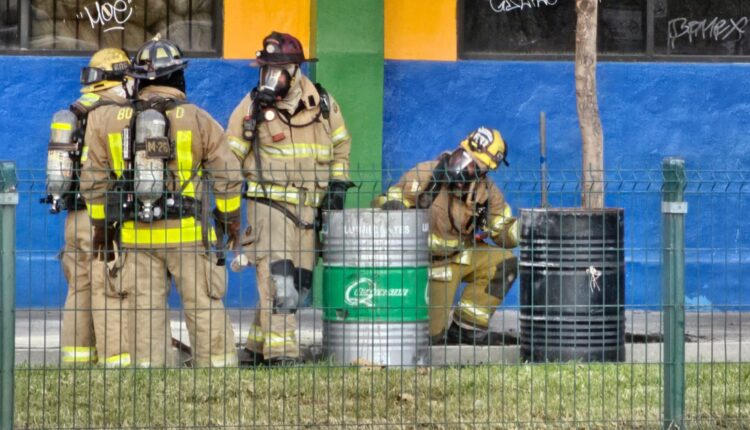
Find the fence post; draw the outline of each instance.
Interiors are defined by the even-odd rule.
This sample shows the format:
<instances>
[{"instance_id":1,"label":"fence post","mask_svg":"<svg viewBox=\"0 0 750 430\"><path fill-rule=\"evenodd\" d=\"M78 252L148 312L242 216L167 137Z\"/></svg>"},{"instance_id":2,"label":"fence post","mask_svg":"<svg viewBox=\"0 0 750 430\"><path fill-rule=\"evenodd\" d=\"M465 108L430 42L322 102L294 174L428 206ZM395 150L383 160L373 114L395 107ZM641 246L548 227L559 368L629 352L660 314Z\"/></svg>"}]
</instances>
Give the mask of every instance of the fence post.
<instances>
[{"instance_id":1,"label":"fence post","mask_svg":"<svg viewBox=\"0 0 750 430\"><path fill-rule=\"evenodd\" d=\"M14 392L15 340L15 211L18 203L18 194L16 188L16 174L15 163L11 161L0 161L0 430L12 430L14 421Z\"/></svg>"},{"instance_id":2,"label":"fence post","mask_svg":"<svg viewBox=\"0 0 750 430\"><path fill-rule=\"evenodd\" d=\"M684 160L675 158L665 158L663 162L662 219L662 249L663 261L662 276L664 335L664 396L663 425L664 429L683 429L685 388L685 303L684 296L685 266L684 243L685 216L687 212L687 203L683 200L686 183Z\"/></svg>"}]
</instances>

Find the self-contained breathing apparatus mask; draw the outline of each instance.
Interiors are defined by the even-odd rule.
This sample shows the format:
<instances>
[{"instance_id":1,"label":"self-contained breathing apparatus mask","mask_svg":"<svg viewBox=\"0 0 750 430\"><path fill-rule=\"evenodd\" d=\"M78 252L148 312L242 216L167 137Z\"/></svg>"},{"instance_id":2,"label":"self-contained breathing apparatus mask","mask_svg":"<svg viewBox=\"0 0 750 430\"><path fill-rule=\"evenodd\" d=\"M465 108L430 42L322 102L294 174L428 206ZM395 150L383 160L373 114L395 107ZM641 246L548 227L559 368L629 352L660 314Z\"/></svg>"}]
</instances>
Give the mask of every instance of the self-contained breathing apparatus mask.
<instances>
[{"instance_id":1,"label":"self-contained breathing apparatus mask","mask_svg":"<svg viewBox=\"0 0 750 430\"><path fill-rule=\"evenodd\" d=\"M487 174L487 169L480 168L475 160L463 149L459 148L451 153L446 165L446 174L448 182L452 188L462 188L473 182L484 178Z\"/></svg>"},{"instance_id":2,"label":"self-contained breathing apparatus mask","mask_svg":"<svg viewBox=\"0 0 750 430\"><path fill-rule=\"evenodd\" d=\"M80 158L83 144L79 131L79 122L75 114L69 110L60 110L53 115L51 127L51 132L48 147L46 174L46 191L47 197L41 201L50 204L50 213L57 213L62 209L74 209L70 205L75 206L75 202L70 202L70 193L75 192L74 185L77 179L77 172L80 167Z\"/></svg>"},{"instance_id":3,"label":"self-contained breathing apparatus mask","mask_svg":"<svg viewBox=\"0 0 750 430\"><path fill-rule=\"evenodd\" d=\"M292 86L298 66L294 64L289 64L285 65L266 65L261 68L258 89L257 101L261 107L267 107L272 106L275 102L284 98L289 92Z\"/></svg>"}]
</instances>

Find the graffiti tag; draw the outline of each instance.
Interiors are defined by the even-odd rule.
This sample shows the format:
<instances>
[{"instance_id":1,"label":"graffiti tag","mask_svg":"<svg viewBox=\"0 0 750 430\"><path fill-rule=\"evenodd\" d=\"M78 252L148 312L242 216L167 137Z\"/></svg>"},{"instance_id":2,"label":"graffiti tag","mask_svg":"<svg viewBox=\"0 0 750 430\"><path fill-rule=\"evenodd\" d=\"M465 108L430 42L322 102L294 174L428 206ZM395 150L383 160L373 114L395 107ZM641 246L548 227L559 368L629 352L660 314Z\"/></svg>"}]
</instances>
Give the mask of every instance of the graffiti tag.
<instances>
[{"instance_id":1,"label":"graffiti tag","mask_svg":"<svg viewBox=\"0 0 750 430\"><path fill-rule=\"evenodd\" d=\"M88 6L84 7L84 10L75 16L79 19L88 19L92 29L99 25L103 27L110 25L109 27L103 29L103 32L108 32L114 30L124 30L124 25L130 19L133 14L132 0L115 0L113 1L103 2L97 1L94 5L90 5L92 9L90 11Z\"/></svg>"},{"instance_id":2,"label":"graffiti tag","mask_svg":"<svg viewBox=\"0 0 750 430\"><path fill-rule=\"evenodd\" d=\"M558 0L489 0L490 6L493 11L499 13L503 13L518 10L532 9L547 6L555 6L558 2Z\"/></svg>"},{"instance_id":3,"label":"graffiti tag","mask_svg":"<svg viewBox=\"0 0 750 430\"><path fill-rule=\"evenodd\" d=\"M716 17L710 20L706 19L700 20L689 20L683 17L673 19L668 22L668 42L673 50L677 41L681 39L687 39L688 44L700 39L707 40L736 42L743 38L747 27L750 22L750 18L747 17L723 19Z\"/></svg>"}]
</instances>

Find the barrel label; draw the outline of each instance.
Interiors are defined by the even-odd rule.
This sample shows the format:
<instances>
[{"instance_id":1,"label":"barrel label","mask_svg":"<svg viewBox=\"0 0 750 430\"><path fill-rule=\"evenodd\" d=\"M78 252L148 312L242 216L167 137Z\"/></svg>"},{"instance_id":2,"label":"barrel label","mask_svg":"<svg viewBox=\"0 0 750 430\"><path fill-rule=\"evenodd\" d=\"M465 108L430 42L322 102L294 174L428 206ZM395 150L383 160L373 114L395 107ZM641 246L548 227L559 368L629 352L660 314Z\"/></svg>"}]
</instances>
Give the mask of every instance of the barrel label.
<instances>
[{"instance_id":1,"label":"barrel label","mask_svg":"<svg viewBox=\"0 0 750 430\"><path fill-rule=\"evenodd\" d=\"M428 306L429 300L427 267L403 268L362 268L327 266L323 274L323 297L324 319L328 321L380 321L387 322L410 321L422 321L428 319Z\"/></svg>"},{"instance_id":2,"label":"barrel label","mask_svg":"<svg viewBox=\"0 0 750 430\"><path fill-rule=\"evenodd\" d=\"M390 288L388 289L380 288L374 280L365 277L361 277L351 283L346 287L344 296L346 304L350 306L359 306L374 307L373 299L383 297L406 297L409 291L405 288Z\"/></svg>"}]
</instances>

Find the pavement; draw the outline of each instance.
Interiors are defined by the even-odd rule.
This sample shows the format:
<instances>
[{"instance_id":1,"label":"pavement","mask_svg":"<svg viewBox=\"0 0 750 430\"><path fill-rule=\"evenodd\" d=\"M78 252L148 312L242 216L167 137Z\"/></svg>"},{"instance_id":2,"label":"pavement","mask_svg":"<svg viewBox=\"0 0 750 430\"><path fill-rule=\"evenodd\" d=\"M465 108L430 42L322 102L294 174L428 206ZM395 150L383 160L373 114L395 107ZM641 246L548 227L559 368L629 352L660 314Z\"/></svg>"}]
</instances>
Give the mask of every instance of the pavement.
<instances>
[{"instance_id":1,"label":"pavement","mask_svg":"<svg viewBox=\"0 0 750 430\"><path fill-rule=\"evenodd\" d=\"M750 313L730 312L687 312L685 325L686 335L685 353L687 362L735 362L750 361ZM17 364L46 365L57 365L60 361L60 331L61 311L55 310L18 309L16 313L15 354ZM513 364L520 362L518 310L498 310L490 321L492 329L505 335L506 344L501 346L475 346L471 345L453 346L440 345L429 347L430 364L437 365ZM661 311L626 310L625 349L625 362L656 364L663 362L663 324ZM302 355L308 360L324 359L322 310L309 308L300 311L298 334ZM234 326L235 340L241 353L243 344L254 316L254 309L230 309L229 313ZM173 336L185 344L190 345L183 312L171 311L171 323Z\"/></svg>"}]
</instances>

